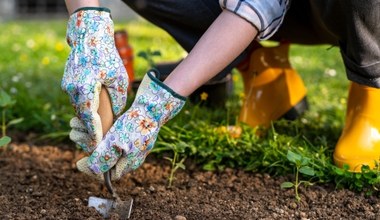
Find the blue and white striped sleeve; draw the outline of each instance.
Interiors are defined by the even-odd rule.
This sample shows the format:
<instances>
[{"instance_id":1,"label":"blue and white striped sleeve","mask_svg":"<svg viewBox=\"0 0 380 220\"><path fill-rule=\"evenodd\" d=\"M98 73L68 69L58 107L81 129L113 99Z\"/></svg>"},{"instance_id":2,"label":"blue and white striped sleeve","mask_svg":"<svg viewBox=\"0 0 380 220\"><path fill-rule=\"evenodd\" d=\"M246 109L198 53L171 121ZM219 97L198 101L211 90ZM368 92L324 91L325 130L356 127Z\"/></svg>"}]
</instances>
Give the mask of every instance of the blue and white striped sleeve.
<instances>
[{"instance_id":1,"label":"blue and white striped sleeve","mask_svg":"<svg viewBox=\"0 0 380 220\"><path fill-rule=\"evenodd\" d=\"M260 40L264 40L270 38L278 29L282 23L285 15L290 5L290 0L219 0L220 6L224 9L228 10L234 13L243 18L249 22L256 27L259 33L257 39Z\"/></svg>"}]
</instances>

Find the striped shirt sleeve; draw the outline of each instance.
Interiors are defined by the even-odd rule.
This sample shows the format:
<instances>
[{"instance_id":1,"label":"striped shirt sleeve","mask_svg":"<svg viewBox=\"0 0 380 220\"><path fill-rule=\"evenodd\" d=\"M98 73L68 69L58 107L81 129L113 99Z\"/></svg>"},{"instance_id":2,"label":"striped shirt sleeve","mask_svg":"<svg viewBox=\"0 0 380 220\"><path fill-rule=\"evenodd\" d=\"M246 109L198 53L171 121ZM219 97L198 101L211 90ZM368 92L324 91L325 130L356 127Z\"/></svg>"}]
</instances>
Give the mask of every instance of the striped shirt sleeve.
<instances>
[{"instance_id":1,"label":"striped shirt sleeve","mask_svg":"<svg viewBox=\"0 0 380 220\"><path fill-rule=\"evenodd\" d=\"M220 6L224 9L228 10L234 13L243 18L249 22L255 27L256 27L259 33L257 39L260 40L264 40L270 38L278 29L282 23L285 15L290 5L290 0L219 0Z\"/></svg>"}]
</instances>

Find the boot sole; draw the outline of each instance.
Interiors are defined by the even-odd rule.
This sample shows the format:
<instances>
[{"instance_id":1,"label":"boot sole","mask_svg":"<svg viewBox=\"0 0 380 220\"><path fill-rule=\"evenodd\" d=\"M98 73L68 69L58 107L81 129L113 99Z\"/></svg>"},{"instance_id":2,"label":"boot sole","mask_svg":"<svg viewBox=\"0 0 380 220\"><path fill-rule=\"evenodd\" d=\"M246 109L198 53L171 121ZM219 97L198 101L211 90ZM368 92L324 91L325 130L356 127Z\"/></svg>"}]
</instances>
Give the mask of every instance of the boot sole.
<instances>
[{"instance_id":1,"label":"boot sole","mask_svg":"<svg viewBox=\"0 0 380 220\"><path fill-rule=\"evenodd\" d=\"M296 119L300 117L305 111L309 109L309 106L306 95L302 100L293 107L286 113L281 117L287 120L291 120L291 121Z\"/></svg>"}]
</instances>

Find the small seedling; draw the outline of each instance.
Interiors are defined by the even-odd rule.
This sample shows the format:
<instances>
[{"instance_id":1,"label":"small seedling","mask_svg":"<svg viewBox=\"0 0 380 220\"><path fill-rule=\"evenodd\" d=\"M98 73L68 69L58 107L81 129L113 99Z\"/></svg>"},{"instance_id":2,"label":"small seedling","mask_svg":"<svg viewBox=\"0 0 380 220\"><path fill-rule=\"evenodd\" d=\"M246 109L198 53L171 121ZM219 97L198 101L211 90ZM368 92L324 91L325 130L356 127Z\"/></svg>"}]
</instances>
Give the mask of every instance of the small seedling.
<instances>
[{"instance_id":1,"label":"small seedling","mask_svg":"<svg viewBox=\"0 0 380 220\"><path fill-rule=\"evenodd\" d=\"M12 99L5 91L1 90L0 91L0 108L2 109L1 112L1 125L2 137L0 140L0 147L5 147L10 143L11 139L11 138L7 136L7 129L11 126L19 123L23 121L23 118L19 118L11 120L8 123L6 120L6 113L7 109L12 107L16 102L17 101L13 100Z\"/></svg>"},{"instance_id":2,"label":"small seedling","mask_svg":"<svg viewBox=\"0 0 380 220\"><path fill-rule=\"evenodd\" d=\"M182 156L185 152L185 148L186 149L188 145L182 141L176 144L168 144L167 147L168 147L172 150L173 154L173 158L167 157L163 157L167 160L171 162L171 169L170 174L168 178L168 186L169 188L172 187L173 180L175 179L174 175L176 171L180 168L184 170L186 169L184 162L186 159L186 157Z\"/></svg>"},{"instance_id":3,"label":"small seedling","mask_svg":"<svg viewBox=\"0 0 380 220\"><path fill-rule=\"evenodd\" d=\"M147 61L149 66L151 67L149 68L155 68L156 66L155 62L154 61L154 57L159 56L161 56L161 52L158 50L151 51L153 50L149 49L145 50L147 51L141 51L137 54L140 58L141 57Z\"/></svg>"},{"instance_id":4,"label":"small seedling","mask_svg":"<svg viewBox=\"0 0 380 220\"><path fill-rule=\"evenodd\" d=\"M281 184L281 188L294 188L295 190L295 197L297 201L300 201L301 199L299 195L298 189L301 184L303 184L306 186L314 185L310 182L305 180L299 180L299 173L310 176L314 176L315 172L313 168L309 166L310 162L310 159L306 157L300 155L289 150L287 153L287 160L294 164L296 169L295 176L295 181L293 182L284 182Z\"/></svg>"}]
</instances>

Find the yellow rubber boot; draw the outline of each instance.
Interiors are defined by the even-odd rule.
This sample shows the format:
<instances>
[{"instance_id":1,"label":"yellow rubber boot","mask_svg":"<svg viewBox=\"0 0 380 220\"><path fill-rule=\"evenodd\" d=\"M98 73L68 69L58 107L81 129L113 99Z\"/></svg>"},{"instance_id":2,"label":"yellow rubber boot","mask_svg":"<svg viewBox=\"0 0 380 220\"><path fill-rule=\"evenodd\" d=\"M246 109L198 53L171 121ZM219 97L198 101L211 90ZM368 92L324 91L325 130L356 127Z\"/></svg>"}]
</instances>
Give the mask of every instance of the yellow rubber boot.
<instances>
[{"instance_id":1,"label":"yellow rubber boot","mask_svg":"<svg viewBox=\"0 0 380 220\"><path fill-rule=\"evenodd\" d=\"M345 124L342 134L335 148L334 155L333 155L335 164L339 167L343 167L344 164L349 165L350 171L356 172L360 172L362 165L367 165L371 168L375 168L376 160L378 163L380 156L380 89L373 88L355 83L352 83L350 87Z\"/></svg>"},{"instance_id":2,"label":"yellow rubber boot","mask_svg":"<svg viewBox=\"0 0 380 220\"><path fill-rule=\"evenodd\" d=\"M272 121L276 120L282 117L293 120L307 109L306 93L306 89L302 80L298 74L291 66L288 58L289 44L280 44L279 46L273 47L264 47L256 48L251 54L249 63L245 70L239 69L243 79L245 96L243 105L240 112L239 121L246 123L252 127L261 126L268 127Z\"/></svg>"}]
</instances>

